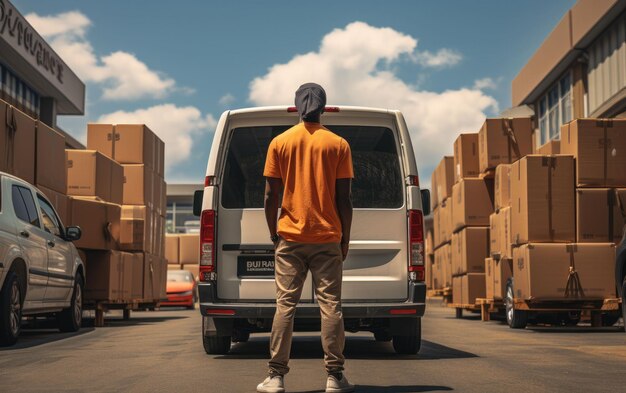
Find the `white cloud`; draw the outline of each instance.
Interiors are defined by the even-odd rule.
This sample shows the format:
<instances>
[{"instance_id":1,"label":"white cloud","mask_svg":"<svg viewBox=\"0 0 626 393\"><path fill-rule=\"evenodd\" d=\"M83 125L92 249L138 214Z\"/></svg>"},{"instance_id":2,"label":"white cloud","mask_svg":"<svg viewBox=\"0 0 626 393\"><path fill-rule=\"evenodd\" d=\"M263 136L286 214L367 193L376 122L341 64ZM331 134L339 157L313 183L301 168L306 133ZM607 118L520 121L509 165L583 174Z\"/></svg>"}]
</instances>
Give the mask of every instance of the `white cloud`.
<instances>
[{"instance_id":1,"label":"white cloud","mask_svg":"<svg viewBox=\"0 0 626 393\"><path fill-rule=\"evenodd\" d=\"M480 90L487 89L496 89L497 87L497 82L491 78L486 77L488 78L485 78L479 79L474 82L473 88L476 89Z\"/></svg>"},{"instance_id":2,"label":"white cloud","mask_svg":"<svg viewBox=\"0 0 626 393\"><path fill-rule=\"evenodd\" d=\"M430 51L424 51L416 53L414 56L415 61L419 64L425 67L440 68L453 66L459 63L462 59L462 55L455 51L446 48L442 48L435 53L431 53Z\"/></svg>"},{"instance_id":3,"label":"white cloud","mask_svg":"<svg viewBox=\"0 0 626 393\"><path fill-rule=\"evenodd\" d=\"M151 69L134 55L123 51L117 51L102 57L97 56L91 44L86 38L86 30L91 26L91 22L87 16L78 11L72 11L50 16L42 16L32 13L25 15L27 19L40 34L48 40L53 48L69 66L83 81L101 84L103 88L103 98L110 100L134 100L144 98L163 98L175 88L175 81Z\"/></svg>"},{"instance_id":4,"label":"white cloud","mask_svg":"<svg viewBox=\"0 0 626 393\"><path fill-rule=\"evenodd\" d=\"M96 122L108 124L145 124L163 140L166 146L166 155L165 166L169 168L186 160L190 155L194 137L202 133L213 131L217 121L210 115L203 116L200 110L192 106L180 107L173 104L162 104L143 109L139 109L131 112L123 111L118 111L100 116Z\"/></svg>"},{"instance_id":5,"label":"white cloud","mask_svg":"<svg viewBox=\"0 0 626 393\"><path fill-rule=\"evenodd\" d=\"M230 93L227 93L219 99L219 104L226 107L230 105L236 101L236 97Z\"/></svg>"},{"instance_id":6,"label":"white cloud","mask_svg":"<svg viewBox=\"0 0 626 393\"><path fill-rule=\"evenodd\" d=\"M249 100L258 105L293 105L293 94L300 84L313 81L321 84L326 89L330 104L370 106L402 110L410 130L418 164L423 167L434 167L443 155L452 153L453 141L459 133L477 131L484 120L486 111L497 111L497 101L476 88L463 88L440 92L424 91L406 83L389 70L381 70L376 66L381 62L401 61L405 56L410 64L417 45L417 39L388 28L373 27L361 22L354 22L341 29L335 29L324 37L318 51L294 56L289 62L272 66L265 75L254 79L250 84Z\"/></svg>"}]
</instances>

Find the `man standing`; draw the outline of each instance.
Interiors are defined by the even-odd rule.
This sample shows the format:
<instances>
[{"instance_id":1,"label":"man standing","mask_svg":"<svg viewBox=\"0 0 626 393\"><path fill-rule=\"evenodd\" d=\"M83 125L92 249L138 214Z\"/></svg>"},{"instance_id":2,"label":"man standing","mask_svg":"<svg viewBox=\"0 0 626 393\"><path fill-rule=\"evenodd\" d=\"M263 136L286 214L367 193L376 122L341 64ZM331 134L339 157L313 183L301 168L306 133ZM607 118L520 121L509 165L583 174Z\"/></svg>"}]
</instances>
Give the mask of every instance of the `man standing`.
<instances>
[{"instance_id":1,"label":"man standing","mask_svg":"<svg viewBox=\"0 0 626 393\"><path fill-rule=\"evenodd\" d=\"M273 139L269 146L264 172L266 178L265 207L266 219L275 249L276 311L273 322L270 344L269 376L257 388L258 392L276 393L285 392L283 378L289 370L289 362L295 311L301 295L307 272L311 271L321 314L321 334L326 370L328 374L326 392L352 392L354 388L343 375L344 365L343 353L345 337L341 303L342 265L348 253L352 217L351 180L354 176L350 148L347 142L320 124L320 118L326 103L326 93L322 87L314 83L306 83L296 91L295 103L302 122ZM277 218L281 191L283 195L280 219Z\"/></svg>"}]
</instances>

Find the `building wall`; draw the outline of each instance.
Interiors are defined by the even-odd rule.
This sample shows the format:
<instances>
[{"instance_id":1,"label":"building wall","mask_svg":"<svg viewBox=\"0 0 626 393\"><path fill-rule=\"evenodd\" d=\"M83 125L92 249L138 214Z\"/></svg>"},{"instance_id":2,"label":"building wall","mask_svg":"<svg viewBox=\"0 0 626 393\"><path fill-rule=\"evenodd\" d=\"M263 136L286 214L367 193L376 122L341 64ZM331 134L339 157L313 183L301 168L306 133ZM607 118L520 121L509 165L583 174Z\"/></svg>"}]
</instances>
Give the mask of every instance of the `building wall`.
<instances>
[{"instance_id":1,"label":"building wall","mask_svg":"<svg viewBox=\"0 0 626 393\"><path fill-rule=\"evenodd\" d=\"M588 67L588 112L592 117L613 116L626 110L624 100L626 89L626 12L624 12L601 34L587 50L589 60Z\"/></svg>"}]
</instances>

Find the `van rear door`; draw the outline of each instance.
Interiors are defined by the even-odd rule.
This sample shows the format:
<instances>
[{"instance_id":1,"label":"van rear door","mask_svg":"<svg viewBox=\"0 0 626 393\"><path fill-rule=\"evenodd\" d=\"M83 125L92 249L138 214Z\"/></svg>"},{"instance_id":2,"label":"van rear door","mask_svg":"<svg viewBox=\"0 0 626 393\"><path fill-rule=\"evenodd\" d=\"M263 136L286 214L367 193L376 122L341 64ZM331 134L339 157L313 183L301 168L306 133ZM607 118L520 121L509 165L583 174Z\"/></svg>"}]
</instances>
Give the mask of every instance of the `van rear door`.
<instances>
[{"instance_id":1,"label":"van rear door","mask_svg":"<svg viewBox=\"0 0 626 393\"><path fill-rule=\"evenodd\" d=\"M402 151L395 115L384 111L342 110L335 112L326 112L321 120L329 129L345 138L351 146L355 173L352 190L354 208L350 252L344 264L343 287L343 302L404 301L407 297L407 218ZM266 112L232 114L222 137L222 157L216 160L219 194L217 224L217 247L218 297L223 300L250 301L273 301L275 297L275 286L273 278L271 247L263 209L264 179L262 174L267 150L271 140L298 121L297 113L273 110ZM314 291L309 277L306 282L302 297L303 302L312 302Z\"/></svg>"}]
</instances>

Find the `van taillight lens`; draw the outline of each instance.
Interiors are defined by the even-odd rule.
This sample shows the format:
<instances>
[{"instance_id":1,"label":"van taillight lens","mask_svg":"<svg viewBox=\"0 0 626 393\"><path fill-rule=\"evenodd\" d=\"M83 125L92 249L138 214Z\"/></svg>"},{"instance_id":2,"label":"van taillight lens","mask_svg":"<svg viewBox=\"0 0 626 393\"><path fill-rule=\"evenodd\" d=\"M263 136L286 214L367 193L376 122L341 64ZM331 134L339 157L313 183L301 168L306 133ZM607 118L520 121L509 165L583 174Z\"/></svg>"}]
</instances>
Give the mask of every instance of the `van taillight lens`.
<instances>
[{"instance_id":1,"label":"van taillight lens","mask_svg":"<svg viewBox=\"0 0 626 393\"><path fill-rule=\"evenodd\" d=\"M215 210L204 210L201 215L200 240L200 281L212 281L216 280L215 263Z\"/></svg>"},{"instance_id":2,"label":"van taillight lens","mask_svg":"<svg viewBox=\"0 0 626 393\"><path fill-rule=\"evenodd\" d=\"M410 210L408 213L410 256L409 267L409 278L413 281L424 281L425 277L424 266L425 257L424 252L424 238L423 213L418 210Z\"/></svg>"}]
</instances>

